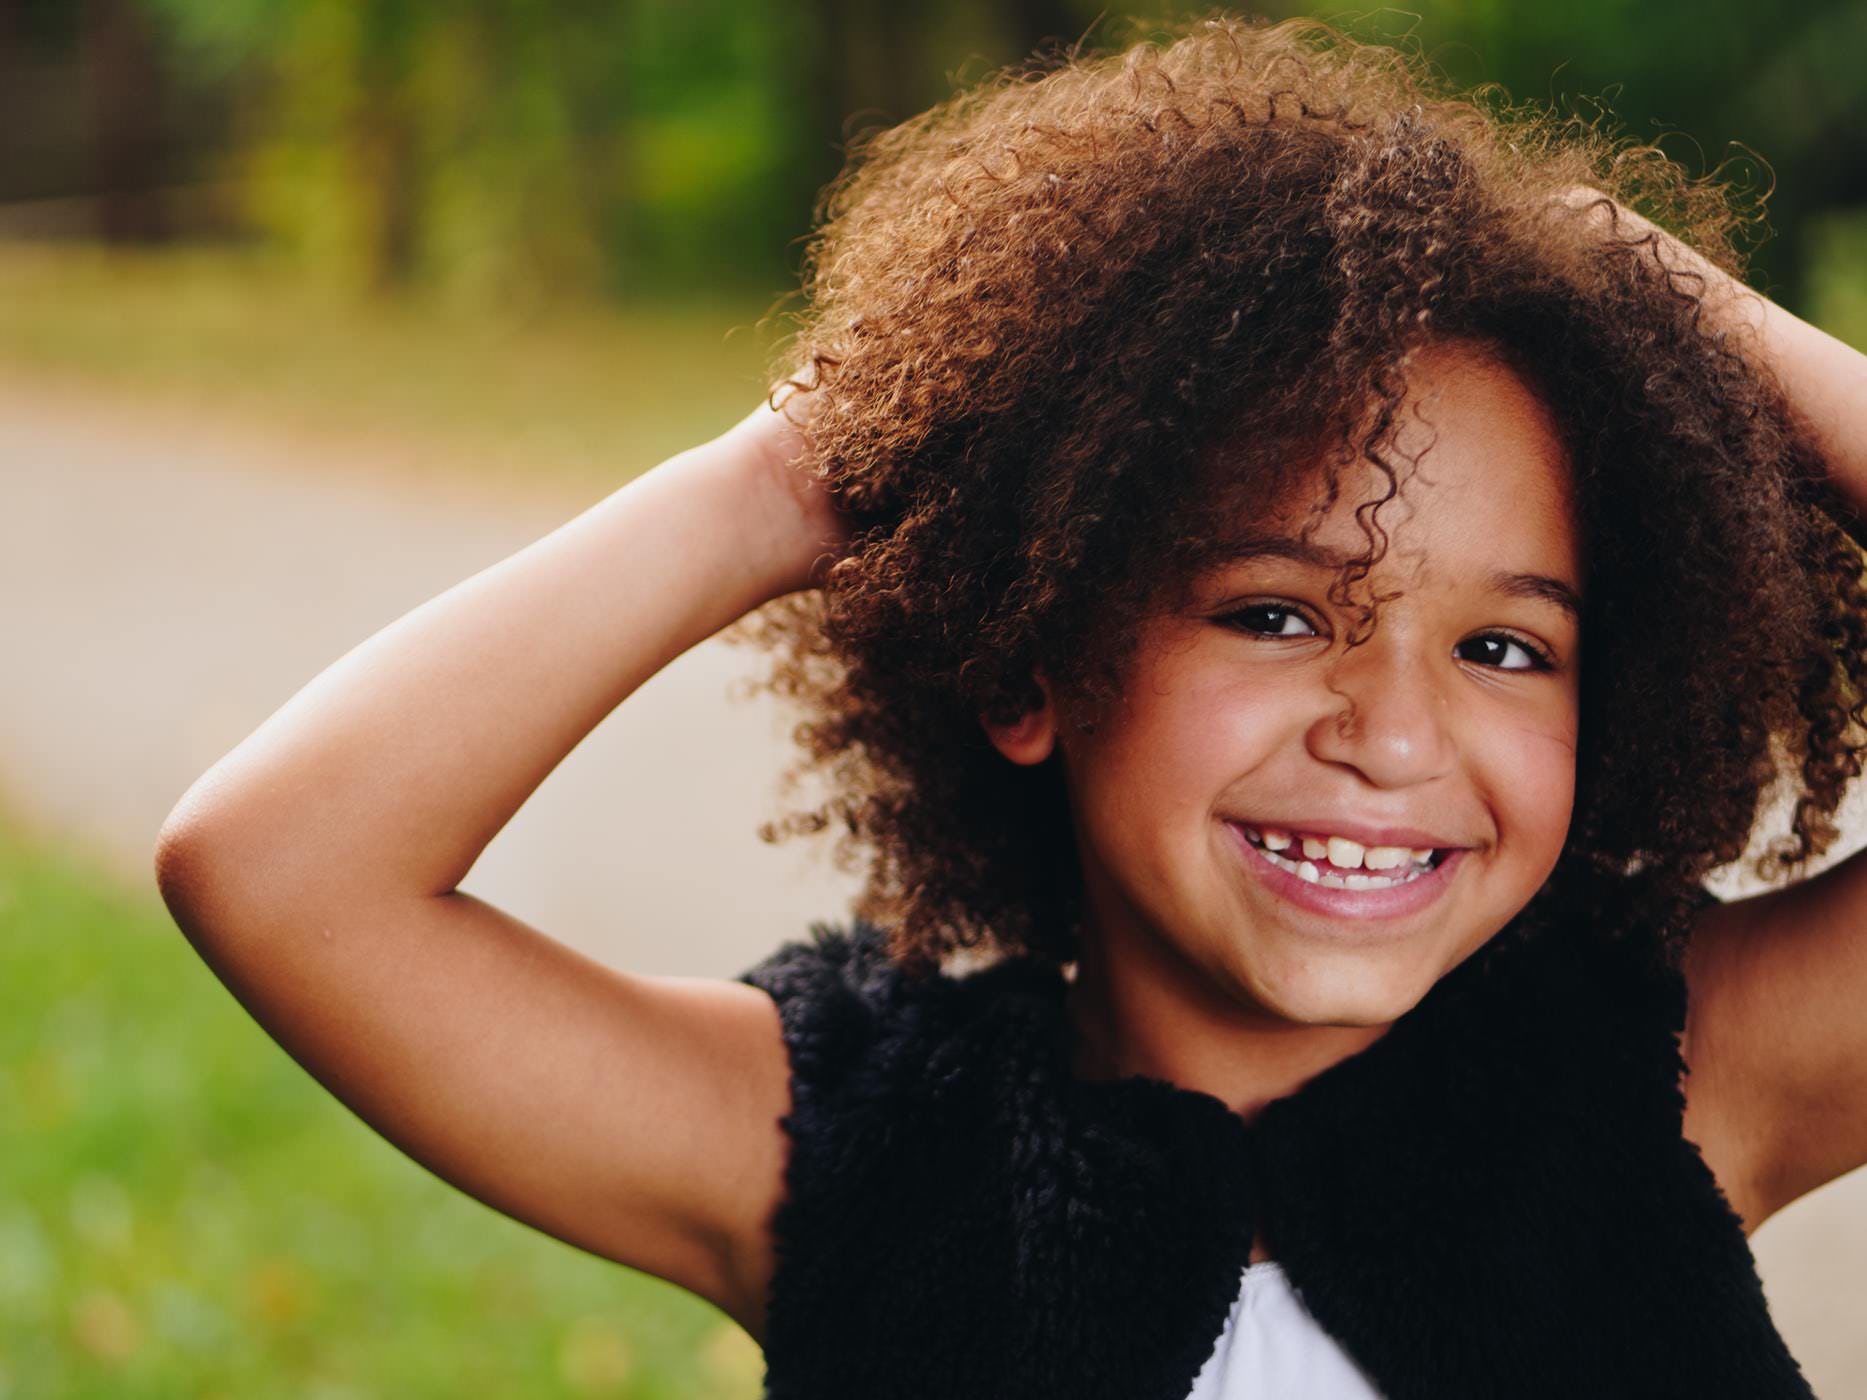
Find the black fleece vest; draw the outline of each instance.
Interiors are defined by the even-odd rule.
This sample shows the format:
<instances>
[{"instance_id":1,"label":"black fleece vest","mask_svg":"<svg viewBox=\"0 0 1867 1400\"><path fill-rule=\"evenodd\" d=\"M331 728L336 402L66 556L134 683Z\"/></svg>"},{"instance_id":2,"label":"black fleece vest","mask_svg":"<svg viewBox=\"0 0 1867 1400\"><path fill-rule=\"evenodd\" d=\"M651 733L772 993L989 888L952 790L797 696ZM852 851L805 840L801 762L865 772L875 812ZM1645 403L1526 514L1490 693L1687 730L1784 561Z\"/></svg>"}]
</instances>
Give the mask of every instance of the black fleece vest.
<instances>
[{"instance_id":1,"label":"black fleece vest","mask_svg":"<svg viewBox=\"0 0 1867 1400\"><path fill-rule=\"evenodd\" d=\"M959 976L908 977L888 958L880 932L857 919L845 930L819 923L741 976L778 1002L793 1075L785 1197L772 1221L776 1251L765 1346L768 1400L1184 1400L1229 1315L1257 1231L1306 1306L1390 1400L1630 1400L1809 1397L1812 1393L1772 1323L1742 1226L1682 1125L1684 978L1587 937L1481 949L1445 976L1381 1038L1246 1120L1209 1095L1150 1078L1077 1080L1061 973L1019 958Z\"/></svg>"}]
</instances>

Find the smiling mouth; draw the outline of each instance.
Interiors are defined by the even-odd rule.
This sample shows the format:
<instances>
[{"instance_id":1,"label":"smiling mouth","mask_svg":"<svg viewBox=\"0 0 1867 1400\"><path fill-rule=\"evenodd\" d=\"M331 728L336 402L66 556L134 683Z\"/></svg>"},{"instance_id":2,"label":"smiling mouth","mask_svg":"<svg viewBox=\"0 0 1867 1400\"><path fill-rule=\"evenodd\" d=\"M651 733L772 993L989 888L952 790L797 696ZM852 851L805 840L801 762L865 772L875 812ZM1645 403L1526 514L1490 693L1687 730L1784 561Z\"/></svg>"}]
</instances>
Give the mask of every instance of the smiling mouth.
<instances>
[{"instance_id":1,"label":"smiling mouth","mask_svg":"<svg viewBox=\"0 0 1867 1400\"><path fill-rule=\"evenodd\" d=\"M1322 837L1233 823L1267 862L1310 884L1345 890L1386 889L1408 884L1429 874L1443 862L1454 848L1367 847L1340 837Z\"/></svg>"}]
</instances>

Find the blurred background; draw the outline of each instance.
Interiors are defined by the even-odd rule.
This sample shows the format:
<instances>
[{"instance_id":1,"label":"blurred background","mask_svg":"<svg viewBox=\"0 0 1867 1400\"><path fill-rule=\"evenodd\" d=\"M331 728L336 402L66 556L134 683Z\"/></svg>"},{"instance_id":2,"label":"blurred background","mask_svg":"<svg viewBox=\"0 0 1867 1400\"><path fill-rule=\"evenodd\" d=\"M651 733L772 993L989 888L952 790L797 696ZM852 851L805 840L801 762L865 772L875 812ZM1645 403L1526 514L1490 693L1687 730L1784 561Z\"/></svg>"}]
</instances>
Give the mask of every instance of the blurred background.
<instances>
[{"instance_id":1,"label":"blurred background","mask_svg":"<svg viewBox=\"0 0 1867 1400\"><path fill-rule=\"evenodd\" d=\"M151 867L155 831L185 788L329 662L412 607L545 533L657 461L726 427L755 403L786 322L814 202L852 136L896 121L1046 42L1118 42L1128 8L1064 0L798 0L780 7L735 0L0 0L0 1075L0 1399L42 1397L757 1396L761 1362L734 1324L678 1290L574 1251L458 1195L375 1137L273 1046L196 959L156 898ZM1415 12L1309 8L1366 38L1418 47L1451 76L1605 120L1701 172L1770 193L1752 284L1855 346L1867 340L1867 3L1422 0ZM804 847L761 845L754 826L776 812L788 718L733 697L752 659L712 641L674 663L597 729L490 847L464 887L598 957L639 972L733 976L816 918L840 918L854 883ZM1867 1175L1856 1173L1775 1216L1752 1240L1779 1324L1821 1395L1867 1396Z\"/></svg>"}]
</instances>

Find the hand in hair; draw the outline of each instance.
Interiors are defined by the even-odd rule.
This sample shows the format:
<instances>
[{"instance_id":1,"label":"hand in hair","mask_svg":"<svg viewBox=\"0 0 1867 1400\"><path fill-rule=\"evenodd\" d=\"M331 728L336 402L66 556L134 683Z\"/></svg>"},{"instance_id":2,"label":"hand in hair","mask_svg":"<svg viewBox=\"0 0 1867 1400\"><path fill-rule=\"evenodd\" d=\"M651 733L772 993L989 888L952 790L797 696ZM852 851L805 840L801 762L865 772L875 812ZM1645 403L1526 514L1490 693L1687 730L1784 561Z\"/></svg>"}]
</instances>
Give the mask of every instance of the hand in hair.
<instances>
[{"instance_id":1,"label":"hand in hair","mask_svg":"<svg viewBox=\"0 0 1867 1400\"><path fill-rule=\"evenodd\" d=\"M1660 265L1692 281L1687 290L1701 294L1705 311L1730 339L1733 347L1775 376L1792 410L1829 465L1832 480L1857 510L1867 511L1867 356L1800 318L1714 265L1690 246L1596 188L1578 184L1557 197L1566 207L1584 214L1604 236L1626 243L1649 242Z\"/></svg>"},{"instance_id":2,"label":"hand in hair","mask_svg":"<svg viewBox=\"0 0 1867 1400\"><path fill-rule=\"evenodd\" d=\"M723 440L734 442L778 489L774 497L796 507L795 529L802 552L796 587L821 586L828 564L844 551L850 537L849 521L819 475L807 432L821 404L813 388L790 376L776 385L764 401L723 436Z\"/></svg>"}]
</instances>

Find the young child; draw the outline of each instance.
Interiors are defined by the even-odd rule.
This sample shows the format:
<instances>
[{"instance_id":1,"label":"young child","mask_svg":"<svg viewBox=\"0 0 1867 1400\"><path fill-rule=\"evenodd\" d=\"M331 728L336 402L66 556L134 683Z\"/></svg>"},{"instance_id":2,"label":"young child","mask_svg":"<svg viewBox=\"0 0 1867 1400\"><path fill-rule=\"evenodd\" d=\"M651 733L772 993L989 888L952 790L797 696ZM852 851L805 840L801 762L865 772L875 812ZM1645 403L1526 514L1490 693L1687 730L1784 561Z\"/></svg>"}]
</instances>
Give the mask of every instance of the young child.
<instances>
[{"instance_id":1,"label":"young child","mask_svg":"<svg viewBox=\"0 0 1867 1400\"><path fill-rule=\"evenodd\" d=\"M1741 287L1726 194L1600 132L1442 92L1418 63L1312 23L1214 20L1127 52L1004 77L876 139L827 205L793 379L731 431L671 459L534 544L425 604L341 658L191 788L162 832L161 890L199 953L277 1040L359 1115L422 1163L500 1211L714 1301L766 1347L768 1394L787 1397L1779 1397L1811 1393L1770 1320L1745 1237L1775 1210L1867 1160L1867 869L1857 857L1782 890L1719 904L1701 882L1743 853L1781 771L1794 816L1760 871L1804 874L1860 761L1867 611L1852 507L1867 500L1867 359ZM847 925L820 924L732 983L608 970L456 889L486 844L581 737L663 664L741 618L733 634L774 649L771 688L808 709L798 737L835 787L786 831L836 830L870 877Z\"/></svg>"}]
</instances>

